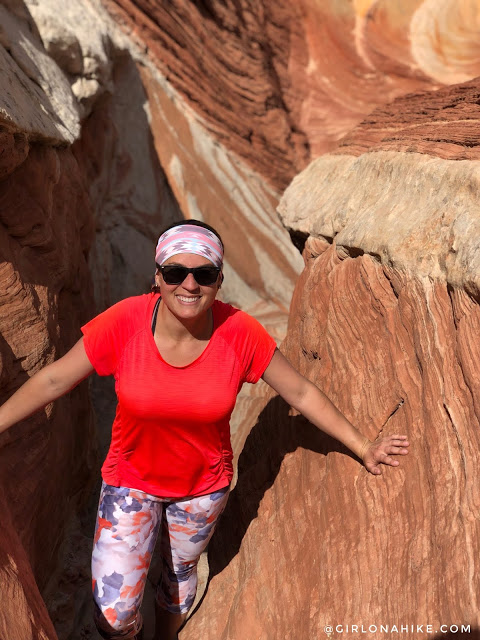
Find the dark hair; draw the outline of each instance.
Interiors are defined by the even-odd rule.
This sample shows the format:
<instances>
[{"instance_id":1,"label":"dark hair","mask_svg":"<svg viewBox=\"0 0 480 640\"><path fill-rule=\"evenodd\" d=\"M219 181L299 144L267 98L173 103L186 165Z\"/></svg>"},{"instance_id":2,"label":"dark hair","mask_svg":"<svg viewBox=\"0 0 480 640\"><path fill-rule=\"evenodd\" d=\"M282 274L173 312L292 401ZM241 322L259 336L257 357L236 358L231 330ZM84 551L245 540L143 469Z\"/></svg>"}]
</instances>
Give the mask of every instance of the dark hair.
<instances>
[{"instance_id":1,"label":"dark hair","mask_svg":"<svg viewBox=\"0 0 480 640\"><path fill-rule=\"evenodd\" d=\"M185 224L197 226L202 227L210 231L215 234L220 241L223 251L224 249L224 244L222 239L219 233L209 224L199 220L195 219L184 219L174 222L163 228L159 235L159 237L168 230L177 226L185 225ZM155 283L155 279L151 287L151 291L154 293L159 293L159 288ZM222 275L222 283L223 281L223 273ZM157 263L155 267L158 267Z\"/></svg>"}]
</instances>

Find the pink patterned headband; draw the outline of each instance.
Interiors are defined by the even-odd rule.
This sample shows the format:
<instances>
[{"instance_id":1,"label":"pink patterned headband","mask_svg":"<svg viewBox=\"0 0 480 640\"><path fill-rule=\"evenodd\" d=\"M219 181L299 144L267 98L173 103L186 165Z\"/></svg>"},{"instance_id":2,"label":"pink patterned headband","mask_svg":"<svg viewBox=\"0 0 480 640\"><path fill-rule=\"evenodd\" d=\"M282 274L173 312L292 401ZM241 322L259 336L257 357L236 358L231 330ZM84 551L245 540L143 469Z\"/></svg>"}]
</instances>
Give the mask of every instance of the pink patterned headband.
<instances>
[{"instance_id":1,"label":"pink patterned headband","mask_svg":"<svg viewBox=\"0 0 480 640\"><path fill-rule=\"evenodd\" d=\"M191 253L203 256L210 260L216 267L221 267L223 262L223 250L222 245L218 237L213 233L207 229L196 225L190 225L187 223L170 228L161 235L158 241L156 249L155 260L158 265L161 265L172 256L183 253Z\"/></svg>"}]
</instances>

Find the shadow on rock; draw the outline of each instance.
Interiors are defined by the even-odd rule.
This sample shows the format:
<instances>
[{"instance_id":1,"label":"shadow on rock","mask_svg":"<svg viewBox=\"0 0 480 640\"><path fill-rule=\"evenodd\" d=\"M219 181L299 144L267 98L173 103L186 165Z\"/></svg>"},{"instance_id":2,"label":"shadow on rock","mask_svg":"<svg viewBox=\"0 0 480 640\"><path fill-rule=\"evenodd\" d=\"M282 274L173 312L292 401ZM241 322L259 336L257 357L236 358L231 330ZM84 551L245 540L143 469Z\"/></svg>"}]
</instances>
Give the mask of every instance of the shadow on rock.
<instances>
[{"instance_id":1,"label":"shadow on rock","mask_svg":"<svg viewBox=\"0 0 480 640\"><path fill-rule=\"evenodd\" d=\"M257 517L259 505L265 493L273 484L278 474L285 455L300 447L325 455L333 451L340 451L348 455L353 455L337 441L321 432L302 416L289 416L290 407L279 397L274 397L262 412L247 438L238 462L238 479L209 547L210 580L226 568L239 551L244 536L251 522ZM208 590L208 584L204 596Z\"/></svg>"}]
</instances>

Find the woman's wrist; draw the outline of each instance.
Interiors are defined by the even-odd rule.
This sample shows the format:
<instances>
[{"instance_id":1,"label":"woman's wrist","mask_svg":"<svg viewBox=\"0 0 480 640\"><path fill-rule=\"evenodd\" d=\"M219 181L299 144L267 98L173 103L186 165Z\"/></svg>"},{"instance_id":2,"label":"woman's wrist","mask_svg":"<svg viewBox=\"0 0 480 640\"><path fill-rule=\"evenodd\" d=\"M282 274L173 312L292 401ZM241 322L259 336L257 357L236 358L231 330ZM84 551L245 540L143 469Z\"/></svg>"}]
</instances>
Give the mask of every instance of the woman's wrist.
<instances>
[{"instance_id":1,"label":"woman's wrist","mask_svg":"<svg viewBox=\"0 0 480 640\"><path fill-rule=\"evenodd\" d=\"M364 456L371 442L368 438L364 437L364 439L359 451L358 456L363 462Z\"/></svg>"}]
</instances>

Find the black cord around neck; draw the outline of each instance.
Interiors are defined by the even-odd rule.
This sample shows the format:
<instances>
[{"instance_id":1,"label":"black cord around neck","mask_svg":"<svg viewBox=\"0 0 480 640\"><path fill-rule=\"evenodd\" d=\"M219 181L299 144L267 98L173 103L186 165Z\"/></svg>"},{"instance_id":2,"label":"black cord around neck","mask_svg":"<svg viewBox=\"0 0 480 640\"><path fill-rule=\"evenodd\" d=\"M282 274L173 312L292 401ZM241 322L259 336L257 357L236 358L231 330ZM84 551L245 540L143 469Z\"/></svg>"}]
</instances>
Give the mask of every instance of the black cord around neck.
<instances>
[{"instance_id":1,"label":"black cord around neck","mask_svg":"<svg viewBox=\"0 0 480 640\"><path fill-rule=\"evenodd\" d=\"M155 330L157 317L158 310L161 299L160 297L159 297L155 305L152 317L152 318L151 328L153 336L155 334Z\"/></svg>"}]
</instances>

